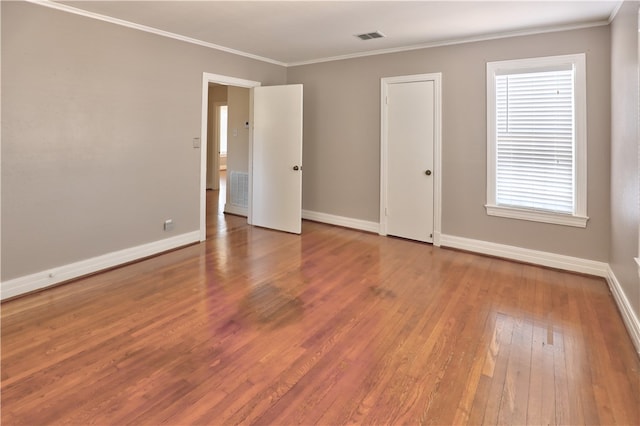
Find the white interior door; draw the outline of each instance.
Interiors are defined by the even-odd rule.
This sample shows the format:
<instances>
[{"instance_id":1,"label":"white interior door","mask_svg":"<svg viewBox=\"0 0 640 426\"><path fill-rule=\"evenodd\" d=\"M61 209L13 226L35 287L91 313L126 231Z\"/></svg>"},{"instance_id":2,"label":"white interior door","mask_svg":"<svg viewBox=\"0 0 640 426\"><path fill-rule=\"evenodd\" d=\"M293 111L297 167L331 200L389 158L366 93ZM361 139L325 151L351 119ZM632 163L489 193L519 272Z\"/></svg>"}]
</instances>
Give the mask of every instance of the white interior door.
<instances>
[{"instance_id":1,"label":"white interior door","mask_svg":"<svg viewBox=\"0 0 640 426\"><path fill-rule=\"evenodd\" d=\"M387 234L425 242L433 242L434 220L434 81L416 81L414 82L392 83L387 86L386 124L387 132L387 187L386 228Z\"/></svg>"},{"instance_id":2,"label":"white interior door","mask_svg":"<svg viewBox=\"0 0 640 426\"><path fill-rule=\"evenodd\" d=\"M301 233L302 187L302 112L303 90L302 85L254 87L253 92L253 134L252 165L251 224L258 226L299 234Z\"/></svg>"}]
</instances>

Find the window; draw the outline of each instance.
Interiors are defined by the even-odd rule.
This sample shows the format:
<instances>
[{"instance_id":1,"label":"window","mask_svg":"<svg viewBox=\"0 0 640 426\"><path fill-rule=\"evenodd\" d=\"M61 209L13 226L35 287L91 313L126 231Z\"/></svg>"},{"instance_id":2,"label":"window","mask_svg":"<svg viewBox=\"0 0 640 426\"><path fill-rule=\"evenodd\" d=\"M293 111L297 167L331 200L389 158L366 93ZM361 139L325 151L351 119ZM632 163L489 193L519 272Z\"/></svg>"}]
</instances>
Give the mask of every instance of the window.
<instances>
[{"instance_id":1,"label":"window","mask_svg":"<svg viewBox=\"0 0 640 426\"><path fill-rule=\"evenodd\" d=\"M487 147L488 151L487 186L487 214L497 216L580 227L586 227L587 218L586 213L586 99L585 54L580 54L487 63Z\"/></svg>"}]
</instances>

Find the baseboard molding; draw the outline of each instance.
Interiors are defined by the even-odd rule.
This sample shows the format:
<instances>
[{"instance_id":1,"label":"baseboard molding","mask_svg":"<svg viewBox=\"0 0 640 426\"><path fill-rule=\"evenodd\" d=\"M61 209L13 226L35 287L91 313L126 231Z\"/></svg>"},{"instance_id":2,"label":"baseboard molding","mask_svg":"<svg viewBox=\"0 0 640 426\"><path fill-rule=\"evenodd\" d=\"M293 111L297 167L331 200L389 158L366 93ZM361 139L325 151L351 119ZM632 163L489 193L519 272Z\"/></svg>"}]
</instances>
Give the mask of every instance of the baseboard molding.
<instances>
[{"instance_id":1,"label":"baseboard molding","mask_svg":"<svg viewBox=\"0 0 640 426\"><path fill-rule=\"evenodd\" d=\"M367 221L351 218L306 210L302 210L302 218L308 220L344 227L354 229L370 232L377 233L379 232L379 223Z\"/></svg>"},{"instance_id":2,"label":"baseboard molding","mask_svg":"<svg viewBox=\"0 0 640 426\"><path fill-rule=\"evenodd\" d=\"M447 235L441 235L441 242L442 246L518 261L575 272L598 276L605 278L607 282L636 351L640 357L640 321L630 304L620 284L608 263L589 260L517 247Z\"/></svg>"},{"instance_id":3,"label":"baseboard molding","mask_svg":"<svg viewBox=\"0 0 640 426\"><path fill-rule=\"evenodd\" d=\"M247 217L248 215L248 208L244 207L240 207L229 203L226 203L224 208L224 212L226 213Z\"/></svg>"},{"instance_id":4,"label":"baseboard molding","mask_svg":"<svg viewBox=\"0 0 640 426\"><path fill-rule=\"evenodd\" d=\"M609 288L617 305L625 325L638 354L640 357L640 320L634 311L612 269L608 265L608 274L606 278Z\"/></svg>"},{"instance_id":5,"label":"baseboard molding","mask_svg":"<svg viewBox=\"0 0 640 426\"><path fill-rule=\"evenodd\" d=\"M72 279L97 272L146 257L194 243L199 242L199 232L195 231L169 238L125 249L73 263L52 268L36 273L2 282L0 286L0 300L11 298L19 295L38 290Z\"/></svg>"},{"instance_id":6,"label":"baseboard molding","mask_svg":"<svg viewBox=\"0 0 640 426\"><path fill-rule=\"evenodd\" d=\"M602 277L607 278L609 265L604 262L595 261L551 253L477 240L442 234L440 240L441 246L464 250L533 264Z\"/></svg>"}]
</instances>

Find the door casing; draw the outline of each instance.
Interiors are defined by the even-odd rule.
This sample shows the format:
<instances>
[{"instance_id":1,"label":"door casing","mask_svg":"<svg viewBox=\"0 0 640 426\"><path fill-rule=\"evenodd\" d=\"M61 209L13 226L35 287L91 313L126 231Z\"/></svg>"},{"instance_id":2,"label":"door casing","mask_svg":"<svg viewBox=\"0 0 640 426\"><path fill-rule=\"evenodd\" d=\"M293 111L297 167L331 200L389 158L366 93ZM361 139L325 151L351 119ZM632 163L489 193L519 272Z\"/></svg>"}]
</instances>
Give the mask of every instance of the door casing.
<instances>
[{"instance_id":1,"label":"door casing","mask_svg":"<svg viewBox=\"0 0 640 426\"><path fill-rule=\"evenodd\" d=\"M230 86L244 87L250 89L255 87L262 86L260 82L204 72L202 83L202 104L200 150L200 199L199 220L200 224L199 233L199 237L200 241L206 241L206 195L207 161L207 118L209 113L208 108L208 88L210 83L215 83ZM249 197L248 224L252 223L251 205L252 171L249 167ZM249 159L251 162L252 154L252 144L253 138L252 129L250 126L249 133ZM250 97L250 116L252 116L253 103Z\"/></svg>"},{"instance_id":2,"label":"door casing","mask_svg":"<svg viewBox=\"0 0 640 426\"><path fill-rule=\"evenodd\" d=\"M441 132L442 122L442 73L421 74L381 78L381 137L380 200L380 222L379 235L387 235L387 220L386 211L388 204L388 146L389 142L387 137L388 123L388 111L387 106L388 86L392 84L425 81L433 81L434 85L434 134L433 173L434 185L433 216L434 224L433 242L434 246L440 246L441 232L441 206L442 166L441 156L442 140Z\"/></svg>"}]
</instances>

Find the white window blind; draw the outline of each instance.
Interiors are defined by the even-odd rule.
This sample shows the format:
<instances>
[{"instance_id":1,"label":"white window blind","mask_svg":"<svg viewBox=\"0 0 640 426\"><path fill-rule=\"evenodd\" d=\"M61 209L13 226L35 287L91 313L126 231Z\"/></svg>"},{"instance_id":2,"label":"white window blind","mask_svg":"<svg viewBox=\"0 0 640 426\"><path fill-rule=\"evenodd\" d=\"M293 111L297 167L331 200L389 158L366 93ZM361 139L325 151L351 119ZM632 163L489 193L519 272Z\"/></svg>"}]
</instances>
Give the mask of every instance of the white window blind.
<instances>
[{"instance_id":1,"label":"white window blind","mask_svg":"<svg viewBox=\"0 0 640 426\"><path fill-rule=\"evenodd\" d=\"M496 92L496 205L501 206L519 207L571 214L575 212L575 174L574 169L575 147L574 70L569 69L499 75L495 76Z\"/></svg>"},{"instance_id":2,"label":"white window blind","mask_svg":"<svg viewBox=\"0 0 640 426\"><path fill-rule=\"evenodd\" d=\"M587 219L587 137L586 114L586 54L567 55L487 62L487 202L486 207L488 215L586 228Z\"/></svg>"}]
</instances>

